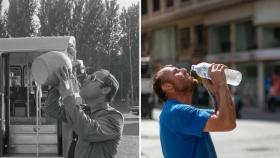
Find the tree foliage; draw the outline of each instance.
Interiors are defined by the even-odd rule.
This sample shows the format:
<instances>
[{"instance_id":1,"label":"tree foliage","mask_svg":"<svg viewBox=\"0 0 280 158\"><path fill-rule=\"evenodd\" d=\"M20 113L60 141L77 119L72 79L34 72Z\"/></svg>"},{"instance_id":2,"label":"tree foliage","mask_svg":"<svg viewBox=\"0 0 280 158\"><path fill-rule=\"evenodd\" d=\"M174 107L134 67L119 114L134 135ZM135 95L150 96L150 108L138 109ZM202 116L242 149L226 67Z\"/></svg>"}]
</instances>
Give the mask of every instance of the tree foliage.
<instances>
[{"instance_id":1,"label":"tree foliage","mask_svg":"<svg viewBox=\"0 0 280 158\"><path fill-rule=\"evenodd\" d=\"M0 38L4 38L8 36L6 26L6 16L3 16L6 14L0 16Z\"/></svg>"},{"instance_id":2,"label":"tree foliage","mask_svg":"<svg viewBox=\"0 0 280 158\"><path fill-rule=\"evenodd\" d=\"M40 2L40 6L38 16L40 20L40 26L41 24L40 31L40 35L43 36L53 36L66 35L70 35L70 27L71 15L72 1L64 0L41 0Z\"/></svg>"},{"instance_id":3,"label":"tree foliage","mask_svg":"<svg viewBox=\"0 0 280 158\"><path fill-rule=\"evenodd\" d=\"M121 47L123 51L121 57L122 55L121 63L130 63L130 59L131 61L131 66L124 65L124 64L120 65L122 70L126 71L130 76L130 69L131 67L132 77L132 84L129 77L125 78L125 83L130 83L130 86L128 86L129 89L132 85L134 90L134 97L136 102L139 98L138 99L139 93L139 4L134 4L136 5L133 5L127 9L122 8L122 12L120 16L120 24L123 30L123 35L119 42L119 44ZM131 91L131 89L126 90Z\"/></svg>"},{"instance_id":4,"label":"tree foliage","mask_svg":"<svg viewBox=\"0 0 280 158\"><path fill-rule=\"evenodd\" d=\"M84 8L82 24L80 32L80 38L76 39L78 40L80 45L77 48L78 53L83 60L85 61L86 65L95 67L96 68L101 68L102 66L102 62L100 61L101 57L106 55L105 53L101 52L103 43L106 39L102 36L104 25L104 20L105 22L104 15L104 5L101 0L96 0L94 1L88 0L85 2L85 6Z\"/></svg>"},{"instance_id":5,"label":"tree foliage","mask_svg":"<svg viewBox=\"0 0 280 158\"><path fill-rule=\"evenodd\" d=\"M103 65L105 66L109 69L112 69L112 63L116 62L116 57L120 52L120 46L118 42L119 42L121 36L122 30L122 29L119 23L119 18L118 11L119 7L116 1L117 0L106 0L105 3L105 11L104 13L105 17L105 21L102 33L103 33L103 38L105 38L107 40L103 42L101 46L100 52L104 52L106 55L104 59L103 60L107 61L107 65Z\"/></svg>"},{"instance_id":6,"label":"tree foliage","mask_svg":"<svg viewBox=\"0 0 280 158\"><path fill-rule=\"evenodd\" d=\"M37 5L36 4L36 0L9 0L9 4L10 3L7 15L7 30L9 35L13 37L19 37L34 36L35 34L36 25L34 21L34 17Z\"/></svg>"},{"instance_id":7,"label":"tree foliage","mask_svg":"<svg viewBox=\"0 0 280 158\"><path fill-rule=\"evenodd\" d=\"M8 37L7 36L7 31L6 27L7 29L6 24L6 16L5 15L7 14L3 14L2 16L2 0L0 0L0 38Z\"/></svg>"}]
</instances>

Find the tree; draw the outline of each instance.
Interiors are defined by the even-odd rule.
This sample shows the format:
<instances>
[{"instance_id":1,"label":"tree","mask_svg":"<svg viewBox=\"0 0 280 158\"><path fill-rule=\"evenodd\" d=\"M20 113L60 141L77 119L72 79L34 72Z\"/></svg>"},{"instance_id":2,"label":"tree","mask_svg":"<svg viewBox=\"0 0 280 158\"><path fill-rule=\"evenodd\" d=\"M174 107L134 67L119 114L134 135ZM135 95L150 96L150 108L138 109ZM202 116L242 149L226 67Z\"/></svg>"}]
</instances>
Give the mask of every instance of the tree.
<instances>
[{"instance_id":1,"label":"tree","mask_svg":"<svg viewBox=\"0 0 280 158\"><path fill-rule=\"evenodd\" d=\"M41 24L40 31L40 35L43 36L55 36L70 35L71 10L73 6L73 1L69 0L41 0L40 2L40 6L41 6L39 10L38 16L40 20L40 26Z\"/></svg>"},{"instance_id":2,"label":"tree","mask_svg":"<svg viewBox=\"0 0 280 158\"><path fill-rule=\"evenodd\" d=\"M123 35L119 42L122 48L122 59L121 63L130 63L131 60L131 65L129 66L123 64L121 68L125 73L125 76L129 76L132 75L132 84L130 78L124 78L124 83L130 83L128 87L123 87L127 89L125 90L132 91L129 89L131 86L135 86L133 88L135 101L139 100L138 95L139 97L139 43L139 4L135 4L137 5L133 5L127 9L123 9L121 14L120 17L121 22L120 22L123 29Z\"/></svg>"},{"instance_id":3,"label":"tree","mask_svg":"<svg viewBox=\"0 0 280 158\"><path fill-rule=\"evenodd\" d=\"M8 37L6 25L6 20L7 20L5 15L7 14L5 14L2 16L1 14L0 19L0 38L4 38Z\"/></svg>"},{"instance_id":4,"label":"tree","mask_svg":"<svg viewBox=\"0 0 280 158\"><path fill-rule=\"evenodd\" d=\"M37 7L36 0L21 0L23 1L15 0L9 0L10 5L9 6L7 18L7 30L9 35L13 37L22 37L35 35L36 23L35 25L34 19L34 15Z\"/></svg>"},{"instance_id":5,"label":"tree","mask_svg":"<svg viewBox=\"0 0 280 158\"><path fill-rule=\"evenodd\" d=\"M6 14L2 15L2 0L0 0L0 38L7 37L6 22L5 24L6 19L6 15L5 17Z\"/></svg>"},{"instance_id":6,"label":"tree","mask_svg":"<svg viewBox=\"0 0 280 158\"><path fill-rule=\"evenodd\" d=\"M107 65L103 65L107 67L108 67L109 70L111 70L111 65L112 61L114 64L114 60L117 60L116 56L117 56L120 51L120 46L118 42L119 42L121 36L122 30L122 29L119 22L119 17L118 13L119 5L118 5L116 0L106 0L105 3L105 11L104 13L105 17L105 21L102 33L103 33L103 37L104 41L102 44L103 48L98 51L100 51L106 54L105 59L102 59L106 61L107 61Z\"/></svg>"},{"instance_id":7,"label":"tree","mask_svg":"<svg viewBox=\"0 0 280 158\"><path fill-rule=\"evenodd\" d=\"M79 44L77 48L78 53L79 55L78 57L84 60L86 65L94 67L98 69L98 68L102 68L102 61L99 60L100 58L103 54L100 50L102 49L102 44L104 41L103 35L104 19L104 5L101 0L86 0L85 2L82 21L82 25L79 32L80 36L78 39L80 43Z\"/></svg>"},{"instance_id":8,"label":"tree","mask_svg":"<svg viewBox=\"0 0 280 158\"><path fill-rule=\"evenodd\" d=\"M70 34L73 36L75 36L76 40L77 49L79 50L82 49L78 46L80 46L80 40L83 38L81 34L82 27L84 23L83 22L83 16L84 12L85 0L76 0L73 2L72 11L70 26Z\"/></svg>"}]
</instances>

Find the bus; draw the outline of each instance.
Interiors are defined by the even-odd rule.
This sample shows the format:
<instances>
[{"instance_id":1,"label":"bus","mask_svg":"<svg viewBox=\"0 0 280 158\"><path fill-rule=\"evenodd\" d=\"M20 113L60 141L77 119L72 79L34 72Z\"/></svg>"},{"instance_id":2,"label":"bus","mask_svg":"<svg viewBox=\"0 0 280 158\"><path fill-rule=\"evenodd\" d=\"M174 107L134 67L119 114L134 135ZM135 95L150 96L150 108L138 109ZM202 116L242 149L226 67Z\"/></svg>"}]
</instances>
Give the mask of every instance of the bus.
<instances>
[{"instance_id":1,"label":"bus","mask_svg":"<svg viewBox=\"0 0 280 158\"><path fill-rule=\"evenodd\" d=\"M13 38L4 38L0 39L0 115L1 119L0 128L0 157L56 157L63 156L63 140L66 136L63 135L64 126L61 122L47 116L44 112L44 103L50 86L41 86L37 84L31 74L31 66L34 59L39 56L50 51L59 51L68 55L72 61L76 60L76 51L72 51L76 48L75 38L72 36L54 36L52 37L35 37Z\"/></svg>"}]
</instances>

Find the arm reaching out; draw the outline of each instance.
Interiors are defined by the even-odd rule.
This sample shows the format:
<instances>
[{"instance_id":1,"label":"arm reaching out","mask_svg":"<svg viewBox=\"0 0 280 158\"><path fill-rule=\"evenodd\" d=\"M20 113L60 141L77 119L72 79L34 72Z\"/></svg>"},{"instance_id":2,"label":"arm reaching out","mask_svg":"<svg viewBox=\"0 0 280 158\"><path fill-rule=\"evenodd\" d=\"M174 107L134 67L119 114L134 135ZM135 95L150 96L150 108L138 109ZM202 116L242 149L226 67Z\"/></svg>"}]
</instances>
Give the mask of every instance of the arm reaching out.
<instances>
[{"instance_id":1,"label":"arm reaching out","mask_svg":"<svg viewBox=\"0 0 280 158\"><path fill-rule=\"evenodd\" d=\"M71 75L67 69L62 67L61 71L56 74L60 80L58 88L59 92L63 98L64 108L66 116L67 122L71 125L73 129L78 135L79 139L83 139L89 142L97 142L120 138L122 132L123 126L123 118L121 114L115 112L111 113L106 117L91 118L90 116L86 115L84 111L80 109L80 107L77 103L77 101L71 88L71 85L69 88L70 76Z\"/></svg>"},{"instance_id":2,"label":"arm reaching out","mask_svg":"<svg viewBox=\"0 0 280 158\"><path fill-rule=\"evenodd\" d=\"M84 113L79 107L79 106L75 104L75 100L74 96L67 96L63 101L65 105L65 110L67 118L73 129L78 135L80 139L84 139L85 141L92 142L98 142L115 139L120 138L123 128L123 118L121 114L115 112L111 112L108 116L104 117L92 118Z\"/></svg>"},{"instance_id":3,"label":"arm reaching out","mask_svg":"<svg viewBox=\"0 0 280 158\"><path fill-rule=\"evenodd\" d=\"M57 89L55 88L51 88L53 89L49 90L47 98L45 103L46 109L45 107L45 112L50 116L56 119L61 120L65 122L67 122L65 114L64 108L60 103L60 95Z\"/></svg>"},{"instance_id":4,"label":"arm reaching out","mask_svg":"<svg viewBox=\"0 0 280 158\"><path fill-rule=\"evenodd\" d=\"M212 80L204 79L202 80L204 85L208 90L211 95L212 95L216 105L215 106L215 112L208 120L205 126L204 131L226 131L233 130L236 126L236 117L234 104L231 98L231 93L228 86L226 82L226 78L224 73L224 69L227 68L225 65L219 64L213 64L210 68L210 75Z\"/></svg>"}]
</instances>

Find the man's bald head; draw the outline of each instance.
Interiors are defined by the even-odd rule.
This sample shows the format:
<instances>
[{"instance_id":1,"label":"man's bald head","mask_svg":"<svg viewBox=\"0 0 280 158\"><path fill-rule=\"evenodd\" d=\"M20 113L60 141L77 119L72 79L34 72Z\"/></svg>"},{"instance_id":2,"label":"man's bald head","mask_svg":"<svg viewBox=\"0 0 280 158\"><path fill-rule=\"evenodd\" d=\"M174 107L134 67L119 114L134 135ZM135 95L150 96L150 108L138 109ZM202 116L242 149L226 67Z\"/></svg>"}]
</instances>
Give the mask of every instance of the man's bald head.
<instances>
[{"instance_id":1,"label":"man's bald head","mask_svg":"<svg viewBox=\"0 0 280 158\"><path fill-rule=\"evenodd\" d=\"M165 92L162 90L161 86L167 79L166 80L167 75L166 77L167 72L165 68L168 67L174 67L171 65L167 65L165 66L156 73L153 79L153 89L154 91L161 100L166 101L167 99Z\"/></svg>"},{"instance_id":2,"label":"man's bald head","mask_svg":"<svg viewBox=\"0 0 280 158\"><path fill-rule=\"evenodd\" d=\"M168 99L167 93L168 95L173 94L174 95L181 93L186 94L184 93L189 93L191 94L194 87L196 87L198 83L197 80L192 77L185 68L178 68L174 66L170 65L166 65L158 71L155 75L153 79L153 88L158 97L164 101Z\"/></svg>"}]
</instances>

